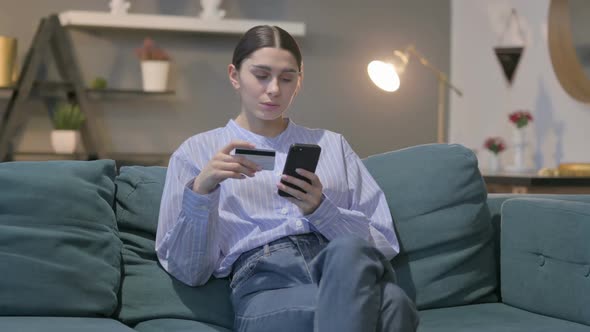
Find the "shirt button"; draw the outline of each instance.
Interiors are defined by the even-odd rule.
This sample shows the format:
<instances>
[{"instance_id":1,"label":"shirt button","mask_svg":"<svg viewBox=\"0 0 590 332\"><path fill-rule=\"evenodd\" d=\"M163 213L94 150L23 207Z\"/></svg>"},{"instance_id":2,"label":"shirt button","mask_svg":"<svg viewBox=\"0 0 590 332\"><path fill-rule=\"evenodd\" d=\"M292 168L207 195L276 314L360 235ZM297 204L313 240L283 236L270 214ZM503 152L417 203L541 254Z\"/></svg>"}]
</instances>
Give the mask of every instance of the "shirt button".
<instances>
[{"instance_id":1,"label":"shirt button","mask_svg":"<svg viewBox=\"0 0 590 332\"><path fill-rule=\"evenodd\" d=\"M303 225L302 221L301 220L297 220L296 223L297 228L301 228Z\"/></svg>"},{"instance_id":2,"label":"shirt button","mask_svg":"<svg viewBox=\"0 0 590 332\"><path fill-rule=\"evenodd\" d=\"M288 209L286 208L282 208L280 211L281 213L285 215L286 213L287 215Z\"/></svg>"}]
</instances>

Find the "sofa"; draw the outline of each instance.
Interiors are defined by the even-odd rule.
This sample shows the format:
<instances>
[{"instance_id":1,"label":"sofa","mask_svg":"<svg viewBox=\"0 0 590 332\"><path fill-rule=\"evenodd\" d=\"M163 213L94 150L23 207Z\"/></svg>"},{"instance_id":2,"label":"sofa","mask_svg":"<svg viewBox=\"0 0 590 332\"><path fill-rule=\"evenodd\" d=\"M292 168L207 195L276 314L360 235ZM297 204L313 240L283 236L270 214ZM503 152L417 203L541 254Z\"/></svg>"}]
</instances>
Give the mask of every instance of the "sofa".
<instances>
[{"instance_id":1,"label":"sofa","mask_svg":"<svg viewBox=\"0 0 590 332\"><path fill-rule=\"evenodd\" d=\"M363 161L386 194L400 242L402 252L391 261L397 273L398 283L415 302L420 312L420 332L507 331L590 331L590 195L488 195L473 152L460 145L428 144L368 157ZM153 166L129 166L118 168L114 160L88 161L0 162L0 331L141 331L181 331L212 332L231 331L233 317L227 279L212 279L204 286L188 287L167 274L158 263L154 250L157 219L166 168Z\"/></svg>"}]
</instances>

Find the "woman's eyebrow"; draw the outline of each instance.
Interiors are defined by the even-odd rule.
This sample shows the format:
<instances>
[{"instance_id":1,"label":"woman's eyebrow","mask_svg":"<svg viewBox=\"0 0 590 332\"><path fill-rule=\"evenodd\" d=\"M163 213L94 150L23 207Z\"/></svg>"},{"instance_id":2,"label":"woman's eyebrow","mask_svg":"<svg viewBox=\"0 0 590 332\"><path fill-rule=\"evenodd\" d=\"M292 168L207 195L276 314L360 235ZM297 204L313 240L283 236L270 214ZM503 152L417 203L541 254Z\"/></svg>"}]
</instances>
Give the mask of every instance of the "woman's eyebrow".
<instances>
[{"instance_id":1,"label":"woman's eyebrow","mask_svg":"<svg viewBox=\"0 0 590 332\"><path fill-rule=\"evenodd\" d=\"M259 69L268 71L272 71L272 69L270 66L262 65L250 65L255 69ZM287 68L282 70L283 73L289 72L290 73L300 73L299 71L291 68Z\"/></svg>"}]
</instances>

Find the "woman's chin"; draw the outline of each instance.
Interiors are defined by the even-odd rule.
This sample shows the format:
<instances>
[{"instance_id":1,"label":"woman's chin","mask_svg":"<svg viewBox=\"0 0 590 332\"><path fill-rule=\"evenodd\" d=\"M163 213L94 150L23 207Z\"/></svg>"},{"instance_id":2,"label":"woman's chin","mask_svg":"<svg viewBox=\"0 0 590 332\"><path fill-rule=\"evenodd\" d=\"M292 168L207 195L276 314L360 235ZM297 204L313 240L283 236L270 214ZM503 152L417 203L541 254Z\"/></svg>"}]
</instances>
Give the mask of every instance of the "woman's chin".
<instances>
[{"instance_id":1,"label":"woman's chin","mask_svg":"<svg viewBox=\"0 0 590 332\"><path fill-rule=\"evenodd\" d=\"M274 121L282 118L283 114L283 112L272 112L260 111L262 112L258 112L258 114L257 118L261 119L259 120L270 121Z\"/></svg>"}]
</instances>

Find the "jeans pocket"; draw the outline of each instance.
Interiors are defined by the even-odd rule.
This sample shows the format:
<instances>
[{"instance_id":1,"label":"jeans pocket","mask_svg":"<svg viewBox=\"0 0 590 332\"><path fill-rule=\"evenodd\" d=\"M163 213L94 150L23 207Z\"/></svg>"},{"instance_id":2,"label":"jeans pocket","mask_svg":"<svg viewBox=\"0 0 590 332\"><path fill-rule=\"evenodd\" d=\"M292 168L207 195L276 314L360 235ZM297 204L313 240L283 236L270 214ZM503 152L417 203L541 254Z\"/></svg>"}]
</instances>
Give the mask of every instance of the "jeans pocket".
<instances>
[{"instance_id":1,"label":"jeans pocket","mask_svg":"<svg viewBox=\"0 0 590 332\"><path fill-rule=\"evenodd\" d=\"M258 263L263 257L262 253L257 253L247 258L247 259L233 274L230 284L230 288L235 289L237 288L252 275L254 270Z\"/></svg>"}]
</instances>

